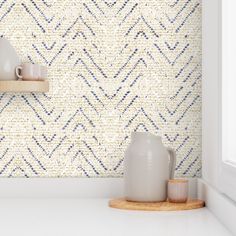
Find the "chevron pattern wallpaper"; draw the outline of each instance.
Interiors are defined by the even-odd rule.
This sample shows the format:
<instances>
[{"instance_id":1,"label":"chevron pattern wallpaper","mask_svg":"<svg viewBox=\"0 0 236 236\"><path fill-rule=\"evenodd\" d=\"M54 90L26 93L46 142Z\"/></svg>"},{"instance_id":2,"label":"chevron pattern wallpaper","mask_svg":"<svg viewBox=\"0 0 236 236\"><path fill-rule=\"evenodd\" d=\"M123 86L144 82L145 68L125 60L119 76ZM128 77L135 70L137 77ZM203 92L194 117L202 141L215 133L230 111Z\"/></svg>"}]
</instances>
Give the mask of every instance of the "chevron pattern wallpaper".
<instances>
[{"instance_id":1,"label":"chevron pattern wallpaper","mask_svg":"<svg viewBox=\"0 0 236 236\"><path fill-rule=\"evenodd\" d=\"M39 63L47 66L49 70L50 92L45 94L20 94L0 93L0 177L63 177L67 176L90 177L115 177L122 176L124 151L129 143L131 131L149 131L162 137L165 145L175 148L177 152L176 176L191 176L201 176L201 0L0 0L0 37L6 37L15 48L23 62Z\"/></svg>"}]
</instances>

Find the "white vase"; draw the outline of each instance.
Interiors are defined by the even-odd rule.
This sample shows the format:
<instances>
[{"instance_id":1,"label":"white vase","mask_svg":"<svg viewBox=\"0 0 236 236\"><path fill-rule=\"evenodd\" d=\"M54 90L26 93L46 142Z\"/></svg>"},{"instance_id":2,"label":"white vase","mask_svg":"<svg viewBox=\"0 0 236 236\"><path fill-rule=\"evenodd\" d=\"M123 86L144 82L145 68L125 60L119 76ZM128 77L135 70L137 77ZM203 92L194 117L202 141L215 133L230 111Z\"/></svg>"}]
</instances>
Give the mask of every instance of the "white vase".
<instances>
[{"instance_id":1,"label":"white vase","mask_svg":"<svg viewBox=\"0 0 236 236\"><path fill-rule=\"evenodd\" d=\"M17 80L16 71L15 73L15 68L20 64L20 60L15 50L6 38L1 38L0 41L0 80Z\"/></svg>"},{"instance_id":2,"label":"white vase","mask_svg":"<svg viewBox=\"0 0 236 236\"><path fill-rule=\"evenodd\" d=\"M150 133L140 132L132 133L131 142L129 146L126 151L124 165L125 194L125 198L130 201L147 202L156 202L165 201L167 198L167 184L168 180L173 178L174 174L176 159L175 151L169 148L165 148L161 141L161 137L154 135Z\"/></svg>"}]
</instances>

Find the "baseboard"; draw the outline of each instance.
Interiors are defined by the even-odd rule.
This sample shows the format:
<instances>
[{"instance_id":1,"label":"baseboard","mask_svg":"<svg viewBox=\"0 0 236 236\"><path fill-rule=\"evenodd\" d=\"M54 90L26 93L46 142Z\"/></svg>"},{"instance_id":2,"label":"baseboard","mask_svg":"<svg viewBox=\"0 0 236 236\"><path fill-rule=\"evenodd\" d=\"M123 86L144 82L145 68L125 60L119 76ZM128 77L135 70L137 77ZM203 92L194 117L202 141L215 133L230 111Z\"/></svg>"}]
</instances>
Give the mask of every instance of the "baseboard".
<instances>
[{"instance_id":1,"label":"baseboard","mask_svg":"<svg viewBox=\"0 0 236 236\"><path fill-rule=\"evenodd\" d=\"M113 198L120 197L124 196L123 188L124 184L123 182L123 178L31 178L27 179L23 178L2 178L0 181L0 198ZM192 199L197 197L197 178L192 179L188 179L189 181L189 195Z\"/></svg>"},{"instance_id":2,"label":"baseboard","mask_svg":"<svg viewBox=\"0 0 236 236\"><path fill-rule=\"evenodd\" d=\"M233 235L236 235L236 226L235 222L236 216L236 203L231 200L226 196L219 192L202 179L198 179L198 198L204 200L208 209L224 224L227 229L233 233Z\"/></svg>"}]
</instances>

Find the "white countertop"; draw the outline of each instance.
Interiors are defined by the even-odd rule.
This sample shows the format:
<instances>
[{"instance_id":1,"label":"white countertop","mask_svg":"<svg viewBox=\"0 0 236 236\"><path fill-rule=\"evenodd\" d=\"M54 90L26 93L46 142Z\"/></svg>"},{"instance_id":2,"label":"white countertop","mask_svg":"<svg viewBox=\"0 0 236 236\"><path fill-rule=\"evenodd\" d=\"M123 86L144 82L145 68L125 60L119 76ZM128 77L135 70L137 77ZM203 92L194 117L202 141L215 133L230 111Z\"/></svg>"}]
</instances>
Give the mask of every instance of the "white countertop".
<instances>
[{"instance_id":1,"label":"white countertop","mask_svg":"<svg viewBox=\"0 0 236 236\"><path fill-rule=\"evenodd\" d=\"M108 199L0 199L0 234L10 236L16 235L21 236L73 236L77 235L88 236L166 236L208 236L212 235L217 236L230 236L231 234L221 224L207 208L195 210L178 212L144 212L120 210L108 208Z\"/></svg>"}]
</instances>

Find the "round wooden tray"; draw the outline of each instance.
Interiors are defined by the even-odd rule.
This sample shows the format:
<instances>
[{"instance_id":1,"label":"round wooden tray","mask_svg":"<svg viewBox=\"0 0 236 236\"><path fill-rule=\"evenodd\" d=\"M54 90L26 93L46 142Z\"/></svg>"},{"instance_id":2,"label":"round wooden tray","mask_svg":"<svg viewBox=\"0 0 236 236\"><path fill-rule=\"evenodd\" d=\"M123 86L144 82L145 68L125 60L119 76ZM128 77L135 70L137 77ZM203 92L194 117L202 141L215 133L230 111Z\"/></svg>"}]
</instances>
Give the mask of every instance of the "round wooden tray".
<instances>
[{"instance_id":1,"label":"round wooden tray","mask_svg":"<svg viewBox=\"0 0 236 236\"><path fill-rule=\"evenodd\" d=\"M128 201L122 198L118 199L114 199L109 201L109 206L113 208L129 210L133 210L152 211L176 211L189 210L201 208L205 206L205 205L204 201L200 200L189 200L185 203L171 203L167 201L165 202L150 202L152 203L136 202Z\"/></svg>"}]
</instances>

